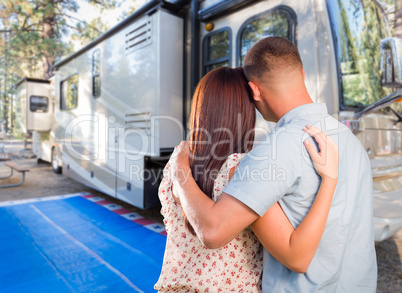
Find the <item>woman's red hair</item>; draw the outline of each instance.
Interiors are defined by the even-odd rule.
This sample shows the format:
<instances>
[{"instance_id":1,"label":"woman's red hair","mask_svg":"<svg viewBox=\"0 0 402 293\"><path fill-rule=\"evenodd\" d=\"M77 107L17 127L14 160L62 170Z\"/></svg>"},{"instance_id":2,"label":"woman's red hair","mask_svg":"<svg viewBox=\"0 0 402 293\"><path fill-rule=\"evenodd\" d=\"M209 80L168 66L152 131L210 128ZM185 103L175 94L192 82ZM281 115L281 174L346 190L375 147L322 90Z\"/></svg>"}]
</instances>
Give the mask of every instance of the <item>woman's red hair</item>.
<instances>
[{"instance_id":1,"label":"woman's red hair","mask_svg":"<svg viewBox=\"0 0 402 293\"><path fill-rule=\"evenodd\" d=\"M214 182L223 164L229 155L235 153L244 153L249 151L252 147L254 136L254 131L256 116L252 91L245 76L242 68L236 68L222 67L213 70L206 74L199 83L193 97L190 119L190 165L193 177L202 191L212 199ZM192 234L196 235L193 229L185 217L186 224Z\"/></svg>"}]
</instances>

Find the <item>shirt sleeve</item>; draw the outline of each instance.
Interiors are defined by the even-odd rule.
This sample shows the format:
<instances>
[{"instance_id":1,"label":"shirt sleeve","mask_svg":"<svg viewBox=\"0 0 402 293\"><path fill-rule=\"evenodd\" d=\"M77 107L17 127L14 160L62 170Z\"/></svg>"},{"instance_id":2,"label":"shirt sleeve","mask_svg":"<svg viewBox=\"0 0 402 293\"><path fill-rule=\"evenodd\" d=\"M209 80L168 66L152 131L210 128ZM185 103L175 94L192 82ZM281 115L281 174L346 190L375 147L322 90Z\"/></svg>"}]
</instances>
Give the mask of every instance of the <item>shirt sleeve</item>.
<instances>
[{"instance_id":1,"label":"shirt sleeve","mask_svg":"<svg viewBox=\"0 0 402 293\"><path fill-rule=\"evenodd\" d=\"M232 179L223 191L228 194L241 201L261 216L275 203L279 201L283 196L293 193L298 187L302 172L302 148L304 148L301 137L285 130L272 132L264 141L251 150L241 162L238 167Z\"/></svg>"}]
</instances>

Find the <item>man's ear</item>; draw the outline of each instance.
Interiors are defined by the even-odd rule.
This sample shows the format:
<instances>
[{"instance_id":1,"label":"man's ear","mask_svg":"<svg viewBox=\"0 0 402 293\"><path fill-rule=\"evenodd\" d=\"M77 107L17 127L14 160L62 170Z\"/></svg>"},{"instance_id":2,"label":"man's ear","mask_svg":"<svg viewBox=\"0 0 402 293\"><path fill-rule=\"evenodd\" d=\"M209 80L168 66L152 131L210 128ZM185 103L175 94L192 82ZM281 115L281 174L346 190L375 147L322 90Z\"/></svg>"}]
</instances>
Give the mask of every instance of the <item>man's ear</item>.
<instances>
[{"instance_id":1,"label":"man's ear","mask_svg":"<svg viewBox=\"0 0 402 293\"><path fill-rule=\"evenodd\" d=\"M304 68L302 68L303 80L305 80L305 72Z\"/></svg>"},{"instance_id":2,"label":"man's ear","mask_svg":"<svg viewBox=\"0 0 402 293\"><path fill-rule=\"evenodd\" d=\"M255 83L251 81L248 82L248 83L253 92L253 97L255 101L259 101L261 100L261 96L259 86Z\"/></svg>"}]
</instances>

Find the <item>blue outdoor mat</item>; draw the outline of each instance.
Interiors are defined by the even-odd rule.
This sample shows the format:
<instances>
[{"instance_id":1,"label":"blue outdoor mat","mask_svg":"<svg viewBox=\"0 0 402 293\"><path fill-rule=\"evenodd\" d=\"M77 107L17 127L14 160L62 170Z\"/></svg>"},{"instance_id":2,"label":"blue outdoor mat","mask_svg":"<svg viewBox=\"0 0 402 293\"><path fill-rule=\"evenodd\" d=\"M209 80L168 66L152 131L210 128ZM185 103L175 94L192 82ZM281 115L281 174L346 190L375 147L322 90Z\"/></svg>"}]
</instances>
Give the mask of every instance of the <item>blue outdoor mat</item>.
<instances>
[{"instance_id":1,"label":"blue outdoor mat","mask_svg":"<svg viewBox=\"0 0 402 293\"><path fill-rule=\"evenodd\" d=\"M0 292L22 292L26 293L39 292L154 292L153 286L158 279L161 269L166 241L166 237L148 229L80 196L63 199L29 203L0 207Z\"/></svg>"}]
</instances>

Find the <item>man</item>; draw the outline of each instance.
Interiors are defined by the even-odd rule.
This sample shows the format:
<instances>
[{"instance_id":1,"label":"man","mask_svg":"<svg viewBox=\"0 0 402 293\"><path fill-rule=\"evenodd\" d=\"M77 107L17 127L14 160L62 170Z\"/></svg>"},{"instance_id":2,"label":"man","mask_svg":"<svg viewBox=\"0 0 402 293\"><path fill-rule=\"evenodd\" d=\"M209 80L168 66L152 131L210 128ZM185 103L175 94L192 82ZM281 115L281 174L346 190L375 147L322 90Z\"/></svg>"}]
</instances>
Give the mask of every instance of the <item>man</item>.
<instances>
[{"instance_id":1,"label":"man","mask_svg":"<svg viewBox=\"0 0 402 293\"><path fill-rule=\"evenodd\" d=\"M221 197L216 203L202 193L191 176L187 177L190 172L188 159L183 143L179 147L172 158L178 168L173 176L175 193L179 198L184 211L201 241L209 248L221 247L234 238L238 233L264 214L274 203L278 202L295 230L308 212L318 190L320 180L304 150L303 142L306 137L302 129L308 124L316 126L329 134L338 145L340 158L338 183L334 196L323 236L316 253L306 273L302 274L289 270L264 250L263 292L376 292L377 271L372 221L372 179L369 159L357 138L343 125L328 115L325 104L314 104L308 93L304 83L304 72L297 47L288 40L278 37L268 37L257 42L246 55L244 61L244 70L254 95L256 107L266 120L277 122L273 131L243 159ZM270 176L266 176L270 169Z\"/></svg>"}]
</instances>

